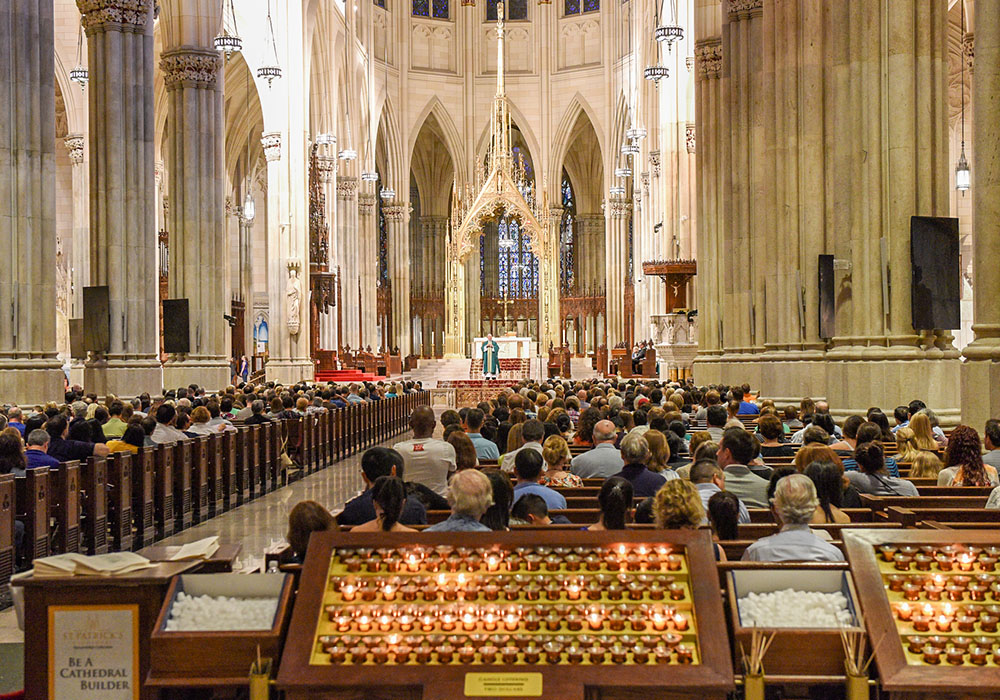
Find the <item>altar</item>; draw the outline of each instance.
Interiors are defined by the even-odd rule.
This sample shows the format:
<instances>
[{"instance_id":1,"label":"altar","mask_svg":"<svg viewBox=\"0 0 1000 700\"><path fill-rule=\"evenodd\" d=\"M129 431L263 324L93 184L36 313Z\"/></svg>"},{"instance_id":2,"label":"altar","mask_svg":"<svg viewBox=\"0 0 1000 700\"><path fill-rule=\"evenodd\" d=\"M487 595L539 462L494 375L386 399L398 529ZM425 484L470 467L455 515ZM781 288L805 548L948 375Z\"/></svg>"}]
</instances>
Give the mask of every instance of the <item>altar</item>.
<instances>
[{"instance_id":1,"label":"altar","mask_svg":"<svg viewBox=\"0 0 1000 700\"><path fill-rule=\"evenodd\" d=\"M528 337L494 337L494 341L499 345L499 359L529 359L531 356L531 349L532 339ZM472 357L481 360L482 356L482 350L483 344L488 340L485 338L475 338Z\"/></svg>"}]
</instances>

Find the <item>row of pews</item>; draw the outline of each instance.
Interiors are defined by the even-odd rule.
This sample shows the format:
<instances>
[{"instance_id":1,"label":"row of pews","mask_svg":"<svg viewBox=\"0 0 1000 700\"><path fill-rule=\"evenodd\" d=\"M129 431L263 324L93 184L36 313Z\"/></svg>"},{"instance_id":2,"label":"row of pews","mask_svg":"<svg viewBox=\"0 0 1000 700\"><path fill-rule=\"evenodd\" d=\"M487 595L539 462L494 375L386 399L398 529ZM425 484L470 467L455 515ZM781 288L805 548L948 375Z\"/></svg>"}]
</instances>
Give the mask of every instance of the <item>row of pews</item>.
<instances>
[{"instance_id":1,"label":"row of pews","mask_svg":"<svg viewBox=\"0 0 1000 700\"><path fill-rule=\"evenodd\" d=\"M237 425L237 430L141 449L137 454L123 453L60 464L59 469L40 468L28 470L25 476L0 475L0 590L5 590L16 567L27 567L36 558L67 552L97 554L138 549L249 502L301 476L311 474L407 430L409 416L416 407L429 404L429 393L423 392L260 425ZM22 553L15 552L15 520L24 523L25 541Z\"/></svg>"}]
</instances>

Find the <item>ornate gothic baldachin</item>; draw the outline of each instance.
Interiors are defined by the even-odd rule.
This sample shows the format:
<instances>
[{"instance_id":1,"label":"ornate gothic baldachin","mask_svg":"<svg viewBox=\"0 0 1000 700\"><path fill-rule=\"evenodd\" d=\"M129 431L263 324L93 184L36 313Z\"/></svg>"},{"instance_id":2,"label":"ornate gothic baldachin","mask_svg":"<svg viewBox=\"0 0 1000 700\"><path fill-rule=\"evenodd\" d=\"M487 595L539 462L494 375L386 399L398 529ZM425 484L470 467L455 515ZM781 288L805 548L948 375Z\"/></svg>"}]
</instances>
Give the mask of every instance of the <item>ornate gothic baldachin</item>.
<instances>
[{"instance_id":1,"label":"ornate gothic baldachin","mask_svg":"<svg viewBox=\"0 0 1000 700\"><path fill-rule=\"evenodd\" d=\"M218 71L223 61L217 52L182 50L163 54L160 63L160 67L164 74L164 84L167 89L175 89L183 86L204 89L216 88Z\"/></svg>"},{"instance_id":2,"label":"ornate gothic baldachin","mask_svg":"<svg viewBox=\"0 0 1000 700\"><path fill-rule=\"evenodd\" d=\"M261 139L261 143L264 153L266 161L269 162L280 160L281 156L281 132L267 132L262 135Z\"/></svg>"},{"instance_id":3,"label":"ornate gothic baldachin","mask_svg":"<svg viewBox=\"0 0 1000 700\"><path fill-rule=\"evenodd\" d=\"M148 19L153 0L77 0L77 5L82 17L83 27L87 29L109 25L120 25L126 28L144 28Z\"/></svg>"}]
</instances>

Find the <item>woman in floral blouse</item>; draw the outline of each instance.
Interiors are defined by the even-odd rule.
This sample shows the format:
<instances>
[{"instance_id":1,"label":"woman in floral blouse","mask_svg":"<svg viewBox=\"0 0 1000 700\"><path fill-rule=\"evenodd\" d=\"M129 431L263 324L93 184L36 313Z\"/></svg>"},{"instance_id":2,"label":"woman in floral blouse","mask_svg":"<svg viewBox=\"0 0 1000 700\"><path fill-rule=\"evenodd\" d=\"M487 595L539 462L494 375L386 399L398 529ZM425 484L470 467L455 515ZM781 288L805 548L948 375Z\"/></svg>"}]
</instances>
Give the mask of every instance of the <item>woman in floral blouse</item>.
<instances>
[{"instance_id":1,"label":"woman in floral blouse","mask_svg":"<svg viewBox=\"0 0 1000 700\"><path fill-rule=\"evenodd\" d=\"M582 487L583 483L581 478L568 472L570 461L570 453L568 445L565 439L558 435L552 435L543 444L543 458L547 467L540 480L541 485L552 487Z\"/></svg>"}]
</instances>

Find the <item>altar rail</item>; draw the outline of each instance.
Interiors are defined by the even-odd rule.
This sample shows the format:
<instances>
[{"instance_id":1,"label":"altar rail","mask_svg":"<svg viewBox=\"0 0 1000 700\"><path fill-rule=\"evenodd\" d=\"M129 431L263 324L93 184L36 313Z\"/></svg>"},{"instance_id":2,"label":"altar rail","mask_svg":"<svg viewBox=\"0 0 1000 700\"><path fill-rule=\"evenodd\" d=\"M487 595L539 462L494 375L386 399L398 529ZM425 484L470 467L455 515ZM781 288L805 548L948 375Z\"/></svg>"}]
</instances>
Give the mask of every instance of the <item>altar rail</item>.
<instances>
[{"instance_id":1,"label":"altar rail","mask_svg":"<svg viewBox=\"0 0 1000 700\"><path fill-rule=\"evenodd\" d=\"M6 593L17 564L29 566L32 560L55 553L78 552L89 554L136 550L254 500L300 476L314 473L367 448L408 431L408 417L418 407L430 404L430 393L422 392L261 425L237 425L237 430L140 449L137 455L122 452L99 458L62 463L58 469L38 468L28 470L25 476L0 475L0 594ZM14 552L15 519L25 525L25 543L21 552ZM282 452L292 459L293 467L283 467Z\"/></svg>"}]
</instances>

